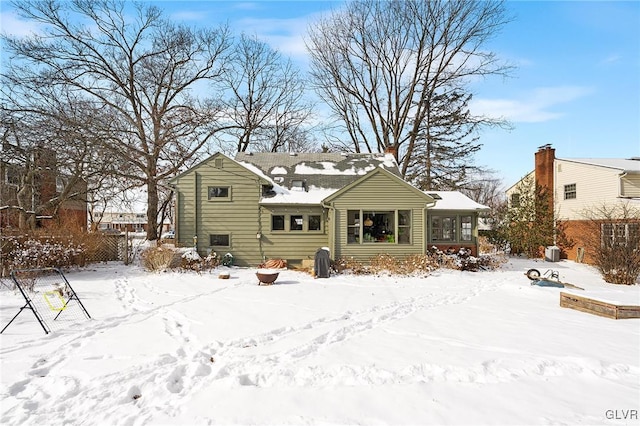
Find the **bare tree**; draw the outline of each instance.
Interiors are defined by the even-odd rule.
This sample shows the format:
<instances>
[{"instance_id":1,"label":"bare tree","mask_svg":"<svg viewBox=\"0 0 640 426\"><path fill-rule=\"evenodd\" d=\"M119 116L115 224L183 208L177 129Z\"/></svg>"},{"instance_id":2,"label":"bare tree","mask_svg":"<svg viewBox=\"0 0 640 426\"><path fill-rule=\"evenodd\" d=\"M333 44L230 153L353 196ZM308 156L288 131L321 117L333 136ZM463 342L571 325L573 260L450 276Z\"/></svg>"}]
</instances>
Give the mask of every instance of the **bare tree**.
<instances>
[{"instance_id":1,"label":"bare tree","mask_svg":"<svg viewBox=\"0 0 640 426\"><path fill-rule=\"evenodd\" d=\"M2 162L5 167L11 167L14 171L14 178L10 185L14 190L2 191L3 204L11 199L16 202L20 229L33 229L36 225L35 217L46 216L56 221L58 212L62 207L81 211L84 217L85 203L90 193L100 189L103 178L113 166L111 162L105 160L111 157L101 146L100 137L90 132L91 126L86 126L98 115L90 107L75 99L51 97L46 103L40 100L40 110L23 111L19 112L2 109Z\"/></svg>"},{"instance_id":2,"label":"bare tree","mask_svg":"<svg viewBox=\"0 0 640 426\"><path fill-rule=\"evenodd\" d=\"M176 174L182 165L191 160L224 126L220 124L221 108L219 100L192 96L191 91L219 81L226 64L226 55L232 41L226 27L197 30L167 22L158 8L114 0L32 1L15 2L15 9L24 17L42 25L43 34L24 38L3 36L4 47L16 60L2 71L3 81L10 82L12 89L2 93L17 109L25 108L19 94L32 90L44 96L44 87L63 88L75 94L94 109L102 111L109 120L99 120L100 126L92 131L108 137L104 146L121 164L119 171L123 179L136 181L147 189L147 238L153 240L157 239L159 202L158 186L167 178ZM131 11L124 9L129 6L133 9L134 18L130 19Z\"/></svg>"},{"instance_id":3,"label":"bare tree","mask_svg":"<svg viewBox=\"0 0 640 426\"><path fill-rule=\"evenodd\" d=\"M308 46L311 56L312 75L320 97L329 105L333 114L341 123L355 151L380 152L390 147L396 149L403 175L411 178L426 173L435 177L440 169L451 171L459 164L450 164L461 152L466 162L480 146L472 135L484 124L498 124L502 122L472 115L466 107L470 94L464 88L471 78L508 74L510 67L500 62L495 54L482 49L507 21L502 1L437 0L433 1L412 0L396 1L363 0L348 3L344 10L336 11L311 27ZM429 182L430 175L419 185L434 189L440 182ZM457 177L443 174L437 179L446 179L449 186Z\"/></svg>"},{"instance_id":4,"label":"bare tree","mask_svg":"<svg viewBox=\"0 0 640 426\"><path fill-rule=\"evenodd\" d=\"M237 138L237 152L243 152L250 148L260 151L280 151L303 131L302 127L311 114L311 105L303 99L304 85L299 72L289 60L285 60L280 53L254 37L250 37L243 34L234 47L230 66L224 76L230 95L225 104L225 111L234 128L229 131Z\"/></svg>"}]
</instances>

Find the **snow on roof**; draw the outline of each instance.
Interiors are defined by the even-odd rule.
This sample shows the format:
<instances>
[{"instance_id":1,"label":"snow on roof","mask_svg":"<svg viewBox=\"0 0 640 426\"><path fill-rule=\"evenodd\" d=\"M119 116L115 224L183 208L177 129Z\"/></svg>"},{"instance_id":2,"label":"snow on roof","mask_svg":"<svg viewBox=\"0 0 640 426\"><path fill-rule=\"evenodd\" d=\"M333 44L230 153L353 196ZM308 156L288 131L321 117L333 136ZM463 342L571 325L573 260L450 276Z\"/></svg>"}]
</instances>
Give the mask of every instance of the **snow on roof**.
<instances>
[{"instance_id":1,"label":"snow on roof","mask_svg":"<svg viewBox=\"0 0 640 426\"><path fill-rule=\"evenodd\" d=\"M338 190L336 189L332 189L312 187L308 188L308 191L294 190L290 190L279 185L274 185L274 188L276 195L272 197L263 197L261 201L262 204L294 204L317 205L321 204L324 199Z\"/></svg>"},{"instance_id":2,"label":"snow on roof","mask_svg":"<svg viewBox=\"0 0 640 426\"><path fill-rule=\"evenodd\" d=\"M624 172L640 173L640 158L622 159L624 158L558 158L558 160L574 162L618 169Z\"/></svg>"},{"instance_id":3,"label":"snow on roof","mask_svg":"<svg viewBox=\"0 0 640 426\"><path fill-rule=\"evenodd\" d=\"M294 173L304 175L364 175L375 168L377 166L373 164L367 166L358 168L354 167L342 170L337 168L335 162L322 161L311 164L302 163L295 166ZM317 166L323 166L320 168Z\"/></svg>"},{"instance_id":4,"label":"snow on roof","mask_svg":"<svg viewBox=\"0 0 640 426\"><path fill-rule=\"evenodd\" d=\"M484 205L480 204L458 191L424 191L426 194L431 196L436 199L436 205L431 209L436 210L489 210L490 208Z\"/></svg>"}]
</instances>

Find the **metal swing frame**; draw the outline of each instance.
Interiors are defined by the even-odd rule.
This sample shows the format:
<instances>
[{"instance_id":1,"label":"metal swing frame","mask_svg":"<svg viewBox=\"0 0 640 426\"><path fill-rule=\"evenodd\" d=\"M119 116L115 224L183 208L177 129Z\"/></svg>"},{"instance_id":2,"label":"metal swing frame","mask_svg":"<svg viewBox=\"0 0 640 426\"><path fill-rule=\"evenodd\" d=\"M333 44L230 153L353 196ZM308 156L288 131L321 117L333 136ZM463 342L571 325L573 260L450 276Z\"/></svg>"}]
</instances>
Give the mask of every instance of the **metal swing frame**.
<instances>
[{"instance_id":1,"label":"metal swing frame","mask_svg":"<svg viewBox=\"0 0 640 426\"><path fill-rule=\"evenodd\" d=\"M63 308L59 310L58 314L53 318L54 322L60 316L68 304L73 300L77 301L87 319L91 319L91 317L74 290L64 275L60 268L50 268L26 269L12 271L10 275L15 285L20 291L26 302L0 332L1 335L20 314L23 310L27 309L31 310L46 334L49 334L51 331L32 303L32 300L23 287L17 275L28 273L42 274L48 272L57 272L64 282L69 295L68 299L64 301Z\"/></svg>"}]
</instances>

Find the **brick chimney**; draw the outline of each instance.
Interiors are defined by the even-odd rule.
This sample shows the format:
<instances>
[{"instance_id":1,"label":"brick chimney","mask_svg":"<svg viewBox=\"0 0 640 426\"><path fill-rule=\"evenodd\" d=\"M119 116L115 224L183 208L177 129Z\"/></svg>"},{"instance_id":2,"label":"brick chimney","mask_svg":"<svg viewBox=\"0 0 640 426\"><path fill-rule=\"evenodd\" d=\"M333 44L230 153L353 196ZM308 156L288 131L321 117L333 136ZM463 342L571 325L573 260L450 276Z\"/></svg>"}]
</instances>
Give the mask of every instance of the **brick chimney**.
<instances>
[{"instance_id":1,"label":"brick chimney","mask_svg":"<svg viewBox=\"0 0 640 426\"><path fill-rule=\"evenodd\" d=\"M390 145L385 147L384 152L386 154L392 154L396 160L397 162L397 146L395 145Z\"/></svg>"},{"instance_id":2,"label":"brick chimney","mask_svg":"<svg viewBox=\"0 0 640 426\"><path fill-rule=\"evenodd\" d=\"M535 176L536 184L542 187L546 187L548 192L551 194L550 201L551 207L553 210L554 199L553 201L554 193L554 171L555 149L551 147L551 143L546 145L540 146L535 154Z\"/></svg>"}]
</instances>

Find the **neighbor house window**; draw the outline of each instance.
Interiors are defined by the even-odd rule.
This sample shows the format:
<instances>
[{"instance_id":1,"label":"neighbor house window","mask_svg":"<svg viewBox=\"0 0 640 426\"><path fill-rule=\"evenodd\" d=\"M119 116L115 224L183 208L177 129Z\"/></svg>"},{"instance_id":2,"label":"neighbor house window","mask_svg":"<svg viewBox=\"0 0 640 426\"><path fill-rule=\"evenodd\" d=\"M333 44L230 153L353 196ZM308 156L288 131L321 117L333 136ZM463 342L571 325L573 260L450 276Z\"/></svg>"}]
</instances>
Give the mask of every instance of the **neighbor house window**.
<instances>
[{"instance_id":1,"label":"neighbor house window","mask_svg":"<svg viewBox=\"0 0 640 426\"><path fill-rule=\"evenodd\" d=\"M280 231L285 230L285 216L283 215L273 215L272 218L271 223L272 221L271 230L274 231Z\"/></svg>"},{"instance_id":2,"label":"neighbor house window","mask_svg":"<svg viewBox=\"0 0 640 426\"><path fill-rule=\"evenodd\" d=\"M308 230L311 231L320 231L321 229L321 216L319 215L309 215L308 218Z\"/></svg>"},{"instance_id":3,"label":"neighbor house window","mask_svg":"<svg viewBox=\"0 0 640 426\"><path fill-rule=\"evenodd\" d=\"M512 193L510 199L511 203L511 207L519 207L520 205L520 194L518 193Z\"/></svg>"},{"instance_id":4,"label":"neighbor house window","mask_svg":"<svg viewBox=\"0 0 640 426\"><path fill-rule=\"evenodd\" d=\"M58 176L57 178L56 176L56 192L61 193L64 189L66 185L65 179L62 179L64 178Z\"/></svg>"},{"instance_id":5,"label":"neighbor house window","mask_svg":"<svg viewBox=\"0 0 640 426\"><path fill-rule=\"evenodd\" d=\"M456 216L433 216L431 220L431 237L432 241L456 241Z\"/></svg>"},{"instance_id":6,"label":"neighbor house window","mask_svg":"<svg viewBox=\"0 0 640 426\"><path fill-rule=\"evenodd\" d=\"M564 198L565 200L572 199L576 199L577 194L576 189L576 184L567 184L569 185L564 185Z\"/></svg>"},{"instance_id":7,"label":"neighbor house window","mask_svg":"<svg viewBox=\"0 0 640 426\"><path fill-rule=\"evenodd\" d=\"M302 215L291 215L290 218L290 231L302 231L303 229L304 220Z\"/></svg>"},{"instance_id":8,"label":"neighbor house window","mask_svg":"<svg viewBox=\"0 0 640 426\"><path fill-rule=\"evenodd\" d=\"M471 241L472 239L472 217L470 216L462 216L460 217L461 227L461 240L464 241Z\"/></svg>"},{"instance_id":9,"label":"neighbor house window","mask_svg":"<svg viewBox=\"0 0 640 426\"><path fill-rule=\"evenodd\" d=\"M637 248L640 244L640 223L605 223L601 225L602 244L606 247L624 246L631 244Z\"/></svg>"},{"instance_id":10,"label":"neighbor house window","mask_svg":"<svg viewBox=\"0 0 640 426\"><path fill-rule=\"evenodd\" d=\"M230 245L230 235L228 234L210 234L210 246L227 247L231 246Z\"/></svg>"},{"instance_id":11,"label":"neighbor house window","mask_svg":"<svg viewBox=\"0 0 640 426\"><path fill-rule=\"evenodd\" d=\"M230 187L226 186L209 186L208 189L208 200L230 200L230 191L231 193Z\"/></svg>"},{"instance_id":12,"label":"neighbor house window","mask_svg":"<svg viewBox=\"0 0 640 426\"><path fill-rule=\"evenodd\" d=\"M18 170L16 167L8 166L5 172L5 181L7 184L14 185L19 185L20 183L20 175Z\"/></svg>"}]
</instances>

